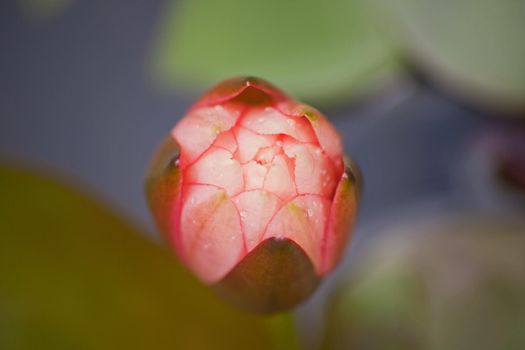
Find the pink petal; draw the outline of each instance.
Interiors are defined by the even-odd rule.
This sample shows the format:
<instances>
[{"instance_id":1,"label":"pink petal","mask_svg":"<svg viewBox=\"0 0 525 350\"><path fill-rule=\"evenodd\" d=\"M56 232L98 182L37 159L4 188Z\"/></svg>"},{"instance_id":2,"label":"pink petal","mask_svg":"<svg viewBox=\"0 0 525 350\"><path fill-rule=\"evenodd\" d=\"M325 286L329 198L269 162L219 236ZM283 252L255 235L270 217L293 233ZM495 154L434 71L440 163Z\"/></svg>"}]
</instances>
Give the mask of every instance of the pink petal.
<instances>
[{"instance_id":1,"label":"pink petal","mask_svg":"<svg viewBox=\"0 0 525 350\"><path fill-rule=\"evenodd\" d=\"M243 190L244 184L242 167L237 160L233 159L231 154L227 151L221 148L211 147L204 155L188 168L183 175L186 182L191 183L207 184L214 185L223 189L231 196L236 194Z\"/></svg>"},{"instance_id":2,"label":"pink petal","mask_svg":"<svg viewBox=\"0 0 525 350\"><path fill-rule=\"evenodd\" d=\"M278 197L268 192L259 190L244 192L234 198L234 202L240 213L242 229L244 233L248 253L249 252L260 243L262 237L265 229L269 221L280 207L282 205L282 201L278 199Z\"/></svg>"},{"instance_id":3,"label":"pink petal","mask_svg":"<svg viewBox=\"0 0 525 350\"><path fill-rule=\"evenodd\" d=\"M330 205L330 201L324 198L313 195L303 195L296 198L282 207L271 221L264 235L264 239L273 237L282 238L288 238L292 240L300 246L310 258L318 273L321 273L322 263L322 255L321 246L329 213Z\"/></svg>"},{"instance_id":4,"label":"pink petal","mask_svg":"<svg viewBox=\"0 0 525 350\"><path fill-rule=\"evenodd\" d=\"M337 183L334 165L325 155L319 147L311 144L299 144L295 142L284 141L284 150L287 156L294 159L294 171L296 188L299 194L318 194L326 197L331 198L335 190Z\"/></svg>"},{"instance_id":5,"label":"pink petal","mask_svg":"<svg viewBox=\"0 0 525 350\"><path fill-rule=\"evenodd\" d=\"M243 241L239 215L235 206L225 192L212 186L193 185L185 188L184 199L184 205L181 215L182 224L179 239L180 254L182 258L194 273L205 283L212 283L218 281L231 270L240 259L243 253Z\"/></svg>"},{"instance_id":6,"label":"pink petal","mask_svg":"<svg viewBox=\"0 0 525 350\"><path fill-rule=\"evenodd\" d=\"M237 149L237 143L235 139L232 131L227 131L229 132L224 132L222 133L218 136L213 144L214 146L222 148L229 151L232 155Z\"/></svg>"},{"instance_id":7,"label":"pink petal","mask_svg":"<svg viewBox=\"0 0 525 350\"><path fill-rule=\"evenodd\" d=\"M292 177L293 175L293 166L284 155L276 155L268 171L264 184L264 189L273 193L283 200L287 200L296 194L296 188Z\"/></svg>"},{"instance_id":8,"label":"pink petal","mask_svg":"<svg viewBox=\"0 0 525 350\"><path fill-rule=\"evenodd\" d=\"M276 144L273 145L269 147L261 148L257 154L255 156L255 160L259 163L265 165L270 165L270 163L274 161L275 156L279 154L283 154L282 146L282 142L277 140Z\"/></svg>"},{"instance_id":9,"label":"pink petal","mask_svg":"<svg viewBox=\"0 0 525 350\"><path fill-rule=\"evenodd\" d=\"M295 138L296 139L301 142L316 142L316 137L311 127L308 122L302 118L288 117L271 107L267 107L263 109L259 108L250 109L241 119L241 125L251 130L256 133L263 134L285 134Z\"/></svg>"},{"instance_id":10,"label":"pink petal","mask_svg":"<svg viewBox=\"0 0 525 350\"><path fill-rule=\"evenodd\" d=\"M209 107L196 109L181 120L172 131L172 134L179 144L181 149L180 164L182 169L199 157L214 141L220 133L229 130L236 122L240 114L227 109L222 106Z\"/></svg>"},{"instance_id":11,"label":"pink petal","mask_svg":"<svg viewBox=\"0 0 525 350\"><path fill-rule=\"evenodd\" d=\"M337 160L342 157L343 149L341 139L337 131L322 113L311 107L306 105L298 104L294 102L287 101L279 104L278 109L283 113L289 116L303 117L309 121L315 133L317 141L318 141L322 148L333 160ZM343 165L342 162L336 166L342 169Z\"/></svg>"},{"instance_id":12,"label":"pink petal","mask_svg":"<svg viewBox=\"0 0 525 350\"><path fill-rule=\"evenodd\" d=\"M234 128L235 136L239 146L237 156L240 162L243 163L252 160L260 148L271 146L276 140L277 136L273 135L265 135L257 134L245 128L241 127Z\"/></svg>"},{"instance_id":13,"label":"pink petal","mask_svg":"<svg viewBox=\"0 0 525 350\"><path fill-rule=\"evenodd\" d=\"M265 178L268 171L268 168L260 164L255 161L251 161L243 165L244 177L245 184L244 189L246 191L257 189L262 189L263 187Z\"/></svg>"},{"instance_id":14,"label":"pink petal","mask_svg":"<svg viewBox=\"0 0 525 350\"><path fill-rule=\"evenodd\" d=\"M341 258L345 250L348 241L350 237L350 229L354 222L357 208L357 199L356 184L350 180L346 174L343 174L338 185L333 199L326 233L322 271L323 275L327 273L335 267Z\"/></svg>"}]
</instances>

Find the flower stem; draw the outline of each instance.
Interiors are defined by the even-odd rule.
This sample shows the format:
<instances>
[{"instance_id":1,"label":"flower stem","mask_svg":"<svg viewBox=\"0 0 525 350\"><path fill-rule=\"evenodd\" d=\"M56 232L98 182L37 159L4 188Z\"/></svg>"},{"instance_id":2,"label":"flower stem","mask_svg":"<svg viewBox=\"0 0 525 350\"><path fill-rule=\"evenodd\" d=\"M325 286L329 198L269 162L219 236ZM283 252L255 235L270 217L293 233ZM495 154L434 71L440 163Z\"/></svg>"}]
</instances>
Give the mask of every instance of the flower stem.
<instances>
[{"instance_id":1,"label":"flower stem","mask_svg":"<svg viewBox=\"0 0 525 350\"><path fill-rule=\"evenodd\" d=\"M273 315L265 319L265 321L268 330L273 338L276 350L299 350L300 348L294 320L294 316L292 312L285 312Z\"/></svg>"}]
</instances>

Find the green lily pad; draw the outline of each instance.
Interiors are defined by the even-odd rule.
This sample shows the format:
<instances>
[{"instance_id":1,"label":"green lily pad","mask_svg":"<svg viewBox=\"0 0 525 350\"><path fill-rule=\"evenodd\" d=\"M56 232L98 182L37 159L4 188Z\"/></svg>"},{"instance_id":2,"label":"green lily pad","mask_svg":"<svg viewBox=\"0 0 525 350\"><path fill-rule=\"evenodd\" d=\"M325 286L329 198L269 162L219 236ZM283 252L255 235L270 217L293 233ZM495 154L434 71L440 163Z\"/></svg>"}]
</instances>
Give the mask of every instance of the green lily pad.
<instances>
[{"instance_id":1,"label":"green lily pad","mask_svg":"<svg viewBox=\"0 0 525 350\"><path fill-rule=\"evenodd\" d=\"M264 324L264 320L229 307L187 273L174 259L170 252L148 240L141 234L86 195L49 177L38 176L29 172L0 166L0 349L267 349L272 347L269 331Z\"/></svg>"},{"instance_id":2,"label":"green lily pad","mask_svg":"<svg viewBox=\"0 0 525 350\"><path fill-rule=\"evenodd\" d=\"M339 0L327 2L316 0L290 1L273 0L259 1L225 0L192 0L170 5L161 27L159 44L155 59L156 76L164 82L180 88L191 88L202 89L229 77L238 75L257 76L267 79L297 97L316 102L331 102L361 94L395 75L397 64L393 49L381 33L378 19L363 0Z\"/></svg>"},{"instance_id":3,"label":"green lily pad","mask_svg":"<svg viewBox=\"0 0 525 350\"><path fill-rule=\"evenodd\" d=\"M428 0L379 0L400 30L400 38L420 67L436 82L451 91L476 103L511 111L525 109L525 2L517 0L444 0L440 1Z\"/></svg>"},{"instance_id":4,"label":"green lily pad","mask_svg":"<svg viewBox=\"0 0 525 350\"><path fill-rule=\"evenodd\" d=\"M525 337L523 330L525 314L525 220L510 216L494 217L489 215L482 217L457 216L402 227L398 226L385 232L357 257L348 273L347 281L341 284L328 313L323 349L415 349L422 350L445 349L457 350L524 349Z\"/></svg>"}]
</instances>

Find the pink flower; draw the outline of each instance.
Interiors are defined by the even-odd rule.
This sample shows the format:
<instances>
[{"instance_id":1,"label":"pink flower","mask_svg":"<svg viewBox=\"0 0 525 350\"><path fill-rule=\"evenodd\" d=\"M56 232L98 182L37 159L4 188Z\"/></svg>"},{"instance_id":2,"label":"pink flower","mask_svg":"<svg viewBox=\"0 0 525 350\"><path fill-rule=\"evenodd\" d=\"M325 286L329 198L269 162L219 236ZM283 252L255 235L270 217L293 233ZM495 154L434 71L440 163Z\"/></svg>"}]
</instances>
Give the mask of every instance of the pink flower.
<instances>
[{"instance_id":1,"label":"pink flower","mask_svg":"<svg viewBox=\"0 0 525 350\"><path fill-rule=\"evenodd\" d=\"M260 309L269 310L288 307L298 302L314 290L319 279L333 269L341 257L355 213L357 197L355 175L344 165L341 139L336 130L319 111L295 101L267 82L254 78L235 78L223 82L204 95L177 124L153 164L148 183L148 194L153 212L161 229L175 249L182 262L206 284L222 285L222 290L243 290L240 294L267 293L262 299L286 299L274 307L269 300L263 300ZM293 283L290 278L305 279L305 274L310 276L297 287L274 286L269 280ZM255 285L268 291L252 290ZM177 155L177 144L181 151ZM290 292L290 288L300 290Z\"/></svg>"}]
</instances>

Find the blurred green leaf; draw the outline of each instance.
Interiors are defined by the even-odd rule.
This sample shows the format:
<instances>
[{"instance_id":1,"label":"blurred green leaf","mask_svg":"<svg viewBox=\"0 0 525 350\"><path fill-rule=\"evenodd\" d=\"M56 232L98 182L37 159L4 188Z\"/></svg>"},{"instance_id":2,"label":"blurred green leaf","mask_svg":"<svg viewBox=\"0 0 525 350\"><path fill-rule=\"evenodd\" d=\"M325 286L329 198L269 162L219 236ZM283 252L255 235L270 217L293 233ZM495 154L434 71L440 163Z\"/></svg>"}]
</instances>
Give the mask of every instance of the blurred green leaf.
<instances>
[{"instance_id":1,"label":"blurred green leaf","mask_svg":"<svg viewBox=\"0 0 525 350\"><path fill-rule=\"evenodd\" d=\"M380 21L368 9L365 0L343 0L325 1L317 0L285 1L277 0L255 1L233 0L191 0L171 5L167 10L161 30L158 51L155 58L157 76L164 82L182 88L203 88L234 75L254 75L267 79L295 96L315 102L332 102L360 94L393 77L397 66L393 50L380 34Z\"/></svg>"},{"instance_id":2,"label":"blurred green leaf","mask_svg":"<svg viewBox=\"0 0 525 350\"><path fill-rule=\"evenodd\" d=\"M355 260L347 281L341 286L328 314L327 330L324 345L324 349L365 349L462 350L523 349L525 345L525 334L522 329L525 322L525 221L510 217L498 219L480 218L442 220L439 224L415 225L404 234L399 233L400 227L393 228L393 232L385 232L383 238L376 241Z\"/></svg>"},{"instance_id":3,"label":"blurred green leaf","mask_svg":"<svg viewBox=\"0 0 525 350\"><path fill-rule=\"evenodd\" d=\"M235 310L224 304L183 270L168 251L149 241L105 208L83 194L52 179L0 166L0 349L267 349L272 347L270 337L263 320Z\"/></svg>"},{"instance_id":4,"label":"blurred green leaf","mask_svg":"<svg viewBox=\"0 0 525 350\"><path fill-rule=\"evenodd\" d=\"M455 93L468 98L479 104L510 110L525 110L525 2L521 0L379 0L400 30L400 38L418 64L425 70L432 79Z\"/></svg>"}]
</instances>

